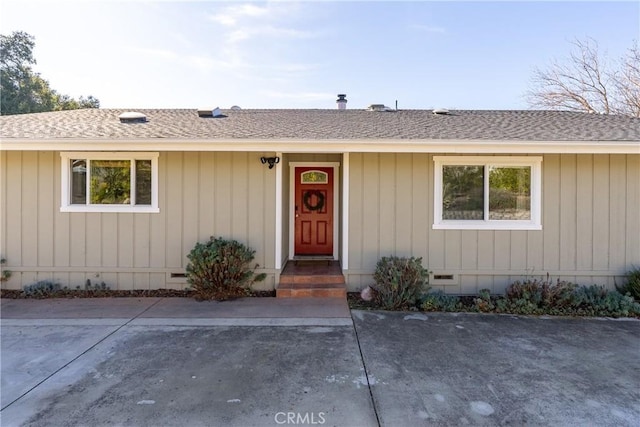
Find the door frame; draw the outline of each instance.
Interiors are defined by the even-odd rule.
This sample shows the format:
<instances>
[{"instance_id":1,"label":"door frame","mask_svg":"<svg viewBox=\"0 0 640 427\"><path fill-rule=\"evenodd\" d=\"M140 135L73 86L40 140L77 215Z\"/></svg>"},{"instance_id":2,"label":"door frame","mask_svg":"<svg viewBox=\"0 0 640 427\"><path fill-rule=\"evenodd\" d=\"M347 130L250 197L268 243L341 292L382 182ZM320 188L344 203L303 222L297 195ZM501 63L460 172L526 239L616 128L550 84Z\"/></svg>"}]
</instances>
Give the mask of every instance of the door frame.
<instances>
[{"instance_id":1,"label":"door frame","mask_svg":"<svg viewBox=\"0 0 640 427\"><path fill-rule=\"evenodd\" d=\"M333 255L332 253L333 260L338 260L339 256L340 216L339 218L341 196L339 192L340 184L340 175L339 177L340 166L340 162L289 162L289 203L288 207L289 217L289 252L288 257L291 261L295 256L295 214L294 210L295 202L295 167L308 167L312 168L317 167L333 168Z\"/></svg>"}]
</instances>

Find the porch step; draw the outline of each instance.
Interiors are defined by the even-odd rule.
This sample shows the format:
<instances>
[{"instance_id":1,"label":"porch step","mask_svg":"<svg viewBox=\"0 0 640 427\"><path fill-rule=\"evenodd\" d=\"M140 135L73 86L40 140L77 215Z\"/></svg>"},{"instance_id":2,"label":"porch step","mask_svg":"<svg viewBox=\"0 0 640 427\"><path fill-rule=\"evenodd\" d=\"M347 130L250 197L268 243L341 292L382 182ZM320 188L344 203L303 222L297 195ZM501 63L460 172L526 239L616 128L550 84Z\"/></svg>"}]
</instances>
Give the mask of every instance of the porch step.
<instances>
[{"instance_id":1,"label":"porch step","mask_svg":"<svg viewBox=\"0 0 640 427\"><path fill-rule=\"evenodd\" d=\"M280 285L285 284L344 284L345 282L344 276L341 274L337 275L333 274L324 275L312 274L305 275L298 274L294 275L280 275Z\"/></svg>"},{"instance_id":2,"label":"porch step","mask_svg":"<svg viewBox=\"0 0 640 427\"><path fill-rule=\"evenodd\" d=\"M346 285L342 283L280 283L276 291L276 297L281 298L298 298L311 297L334 298L346 298Z\"/></svg>"},{"instance_id":3,"label":"porch step","mask_svg":"<svg viewBox=\"0 0 640 427\"><path fill-rule=\"evenodd\" d=\"M346 298L346 286L339 262L331 260L307 260L294 260L287 263L280 276L279 282L276 292L276 297L317 297Z\"/></svg>"}]
</instances>

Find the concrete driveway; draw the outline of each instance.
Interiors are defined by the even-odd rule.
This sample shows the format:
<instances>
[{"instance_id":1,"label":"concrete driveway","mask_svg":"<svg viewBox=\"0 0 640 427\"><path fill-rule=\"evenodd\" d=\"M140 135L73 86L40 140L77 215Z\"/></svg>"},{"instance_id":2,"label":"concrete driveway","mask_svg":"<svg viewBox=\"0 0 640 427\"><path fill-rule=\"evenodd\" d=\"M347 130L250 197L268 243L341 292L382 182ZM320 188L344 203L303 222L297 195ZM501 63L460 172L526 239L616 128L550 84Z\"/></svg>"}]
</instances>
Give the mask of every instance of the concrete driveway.
<instances>
[{"instance_id":1,"label":"concrete driveway","mask_svg":"<svg viewBox=\"0 0 640 427\"><path fill-rule=\"evenodd\" d=\"M472 314L354 312L354 319L369 378L376 380L371 389L381 425L474 425L621 426L640 426L640 323L636 320L620 320L557 318L539 318L516 316Z\"/></svg>"},{"instance_id":2,"label":"concrete driveway","mask_svg":"<svg viewBox=\"0 0 640 427\"><path fill-rule=\"evenodd\" d=\"M367 426L466 425L640 425L640 321L526 318L513 316L400 313L354 311L320 300L249 299L222 303L197 303L188 299L134 299L19 301L2 301L1 355L2 391L1 425L66 426L266 426L289 425Z\"/></svg>"}]
</instances>

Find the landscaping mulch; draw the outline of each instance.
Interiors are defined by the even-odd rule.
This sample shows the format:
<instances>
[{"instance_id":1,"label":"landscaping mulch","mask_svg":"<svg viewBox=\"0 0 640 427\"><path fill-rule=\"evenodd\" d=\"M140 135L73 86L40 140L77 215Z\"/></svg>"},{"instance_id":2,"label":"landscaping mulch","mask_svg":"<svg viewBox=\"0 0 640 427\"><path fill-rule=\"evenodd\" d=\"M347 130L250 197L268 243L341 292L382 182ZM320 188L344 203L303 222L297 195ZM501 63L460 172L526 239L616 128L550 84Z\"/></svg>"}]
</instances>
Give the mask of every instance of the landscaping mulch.
<instances>
[{"instance_id":1,"label":"landscaping mulch","mask_svg":"<svg viewBox=\"0 0 640 427\"><path fill-rule=\"evenodd\" d=\"M36 299L59 298L67 298L71 299L78 298L114 298L147 297L163 298L172 297L186 297L190 298L194 297L194 292L190 290L156 289L158 290L60 290L44 294L34 295L25 294L22 290L0 290L0 298L5 299ZM275 290L271 291L253 291L246 295L248 297L275 297Z\"/></svg>"}]
</instances>

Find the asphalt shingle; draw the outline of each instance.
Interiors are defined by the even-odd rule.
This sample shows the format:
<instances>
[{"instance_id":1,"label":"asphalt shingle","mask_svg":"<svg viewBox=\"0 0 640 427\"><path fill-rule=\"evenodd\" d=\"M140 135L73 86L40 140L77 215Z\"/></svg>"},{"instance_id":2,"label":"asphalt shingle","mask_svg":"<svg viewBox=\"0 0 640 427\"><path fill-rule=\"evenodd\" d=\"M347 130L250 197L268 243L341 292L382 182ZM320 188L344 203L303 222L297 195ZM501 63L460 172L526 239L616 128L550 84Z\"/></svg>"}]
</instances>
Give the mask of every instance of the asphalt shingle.
<instances>
[{"instance_id":1,"label":"asphalt shingle","mask_svg":"<svg viewBox=\"0 0 640 427\"><path fill-rule=\"evenodd\" d=\"M6 116L0 116L0 137L5 140L14 139L100 139L109 140L164 139L231 140L236 139L357 140L468 140L525 141L640 141L640 118L559 111L525 110L521 111L513 110L496 111L488 110L455 110L446 115L436 115L430 110L407 110L380 112L360 110L223 110L224 118L199 117L196 109L148 109L136 110L114 109L87 109ZM147 123L121 123L118 116L125 111L139 111L147 116Z\"/></svg>"}]
</instances>

